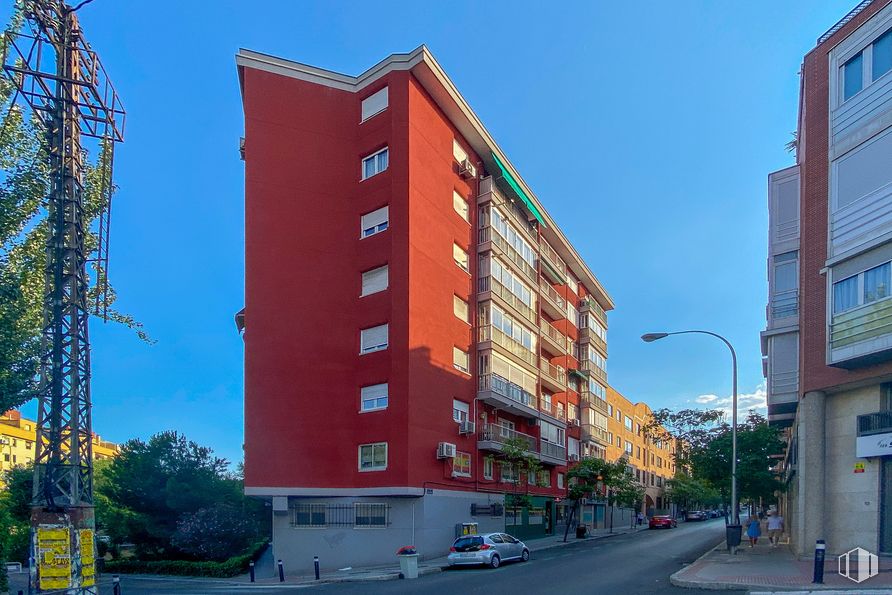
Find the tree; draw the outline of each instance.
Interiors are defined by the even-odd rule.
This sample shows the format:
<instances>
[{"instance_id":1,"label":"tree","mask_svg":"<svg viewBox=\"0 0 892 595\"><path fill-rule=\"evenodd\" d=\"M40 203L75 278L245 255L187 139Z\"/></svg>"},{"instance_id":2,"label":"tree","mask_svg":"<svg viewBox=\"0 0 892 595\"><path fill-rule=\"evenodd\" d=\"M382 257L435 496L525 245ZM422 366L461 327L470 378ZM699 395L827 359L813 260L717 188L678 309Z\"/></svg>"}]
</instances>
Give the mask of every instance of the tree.
<instances>
[{"instance_id":1,"label":"tree","mask_svg":"<svg viewBox=\"0 0 892 595\"><path fill-rule=\"evenodd\" d=\"M664 408L652 412L647 422L643 427L644 434L654 442L658 440L675 440L674 462L676 470L686 469L690 464L690 454L703 448L723 426L724 411L718 410L684 409L677 411Z\"/></svg>"},{"instance_id":2,"label":"tree","mask_svg":"<svg viewBox=\"0 0 892 595\"><path fill-rule=\"evenodd\" d=\"M250 544L251 538L256 535L250 518L246 518L241 510L229 504L220 504L189 513L183 514L177 524L177 528L172 537L171 544L183 552L198 559L222 561L245 550Z\"/></svg>"},{"instance_id":3,"label":"tree","mask_svg":"<svg viewBox=\"0 0 892 595\"><path fill-rule=\"evenodd\" d=\"M537 457L529 451L529 445L523 438L513 437L502 442L501 458L502 464L510 467L515 475L510 505L505 506L514 510L516 519L516 509L531 506L531 499L529 493L530 483L528 478L532 475L538 477L538 473L541 469L541 464ZM523 485L523 492L519 495L517 489Z\"/></svg>"},{"instance_id":4,"label":"tree","mask_svg":"<svg viewBox=\"0 0 892 595\"><path fill-rule=\"evenodd\" d=\"M634 481L634 477L629 471L626 458L622 458L612 463L599 458L585 457L567 472L568 486L568 498L575 501L565 529L564 541L566 541L573 518L580 503L583 498L603 501L610 505L635 506L643 499L644 489Z\"/></svg>"},{"instance_id":5,"label":"tree","mask_svg":"<svg viewBox=\"0 0 892 595\"><path fill-rule=\"evenodd\" d=\"M0 77L0 109L5 116L0 126L0 262L0 412L16 407L36 396L43 318L43 297L46 285L45 275L47 227L45 201L49 186L47 139L42 123L15 103L18 96L12 82ZM96 162L92 163L85 157L84 219L87 229L93 225L106 204L103 179L110 166L110 153L106 144L96 151ZM142 340L152 342L139 323L131 316L109 307L108 318L133 329ZM95 300L105 280L105 271L94 262L88 295ZM88 259L98 248L98 235L91 230L84 239ZM6 32L13 33L20 29L24 21L21 11L16 10ZM109 284L107 303L111 306L117 295Z\"/></svg>"},{"instance_id":6,"label":"tree","mask_svg":"<svg viewBox=\"0 0 892 595\"><path fill-rule=\"evenodd\" d=\"M708 506L718 503L721 499L719 492L711 483L703 479L696 479L681 471L673 478L667 481L665 496L669 501L674 502L680 506L689 509L704 505Z\"/></svg>"}]
</instances>

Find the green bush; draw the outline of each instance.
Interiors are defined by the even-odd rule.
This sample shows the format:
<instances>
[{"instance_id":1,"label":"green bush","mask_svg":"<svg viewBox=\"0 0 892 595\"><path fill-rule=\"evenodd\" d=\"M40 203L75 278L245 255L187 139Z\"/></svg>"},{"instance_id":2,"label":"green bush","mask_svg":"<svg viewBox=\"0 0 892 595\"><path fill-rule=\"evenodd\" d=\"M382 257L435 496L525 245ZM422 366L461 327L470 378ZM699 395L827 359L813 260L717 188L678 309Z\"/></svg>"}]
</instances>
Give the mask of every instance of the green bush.
<instances>
[{"instance_id":1,"label":"green bush","mask_svg":"<svg viewBox=\"0 0 892 595\"><path fill-rule=\"evenodd\" d=\"M205 561L165 560L151 560L147 561L130 559L105 561L104 573L136 574L148 574L194 576L222 578L229 578L246 572L250 562L258 558L266 546L267 540L257 542L247 553L232 557L222 562Z\"/></svg>"}]
</instances>

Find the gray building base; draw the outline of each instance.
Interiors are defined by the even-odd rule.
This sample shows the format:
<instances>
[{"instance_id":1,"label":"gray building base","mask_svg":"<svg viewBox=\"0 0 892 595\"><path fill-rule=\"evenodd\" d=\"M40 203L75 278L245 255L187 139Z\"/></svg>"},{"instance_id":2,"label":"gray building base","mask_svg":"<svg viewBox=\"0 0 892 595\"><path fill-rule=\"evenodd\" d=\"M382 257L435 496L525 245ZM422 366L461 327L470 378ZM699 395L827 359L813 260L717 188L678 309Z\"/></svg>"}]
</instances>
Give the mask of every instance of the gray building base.
<instances>
[{"instance_id":1,"label":"gray building base","mask_svg":"<svg viewBox=\"0 0 892 595\"><path fill-rule=\"evenodd\" d=\"M274 557L283 561L287 574L313 574L314 556L318 556L321 568L332 569L390 564L397 562L396 551L403 546L415 545L422 560L447 555L455 538L457 523L476 522L480 533L505 530L504 499L502 494L441 490L426 490L424 496L288 497L288 511L273 511L272 531L273 535L272 548ZM357 503L387 504L387 526L379 528L357 526L351 512ZM296 526L294 510L295 505L322 505L315 509L331 511L324 527L317 513L315 521L319 526ZM483 514L493 504L497 504L499 515ZM478 514L472 514L472 505L476 505Z\"/></svg>"}]
</instances>

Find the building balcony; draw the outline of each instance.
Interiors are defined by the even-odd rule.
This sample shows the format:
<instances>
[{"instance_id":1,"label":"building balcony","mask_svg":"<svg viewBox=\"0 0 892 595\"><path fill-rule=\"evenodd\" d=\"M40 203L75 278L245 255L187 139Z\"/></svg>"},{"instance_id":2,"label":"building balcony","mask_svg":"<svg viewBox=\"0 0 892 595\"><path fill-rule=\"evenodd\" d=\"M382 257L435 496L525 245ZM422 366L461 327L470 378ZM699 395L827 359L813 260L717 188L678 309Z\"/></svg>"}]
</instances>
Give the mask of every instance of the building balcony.
<instances>
[{"instance_id":1,"label":"building balcony","mask_svg":"<svg viewBox=\"0 0 892 595\"><path fill-rule=\"evenodd\" d=\"M606 383L607 381L607 372L588 359L582 359L579 363L579 371L585 374L594 376L594 377L599 379Z\"/></svg>"},{"instance_id":2,"label":"building balcony","mask_svg":"<svg viewBox=\"0 0 892 595\"><path fill-rule=\"evenodd\" d=\"M478 301L482 302L491 299L495 296L503 305L513 310L535 326L537 316L533 308L526 304L506 287L493 277L489 276L485 276L478 279L478 288L479 296Z\"/></svg>"},{"instance_id":3,"label":"building balcony","mask_svg":"<svg viewBox=\"0 0 892 595\"><path fill-rule=\"evenodd\" d=\"M540 301L543 310L552 318L559 320L567 317L566 302L551 285L550 283L543 278L539 278L539 282L540 290L542 299Z\"/></svg>"},{"instance_id":4,"label":"building balcony","mask_svg":"<svg viewBox=\"0 0 892 595\"><path fill-rule=\"evenodd\" d=\"M849 369L870 365L892 359L892 299L887 298L860 306L852 310L834 315L830 327L830 342L829 365Z\"/></svg>"},{"instance_id":5,"label":"building balcony","mask_svg":"<svg viewBox=\"0 0 892 595\"><path fill-rule=\"evenodd\" d=\"M491 251L501 257L514 269L535 283L537 276L534 265L528 262L498 233L490 226L487 225L481 228L478 233L478 251L481 252Z\"/></svg>"},{"instance_id":6,"label":"building balcony","mask_svg":"<svg viewBox=\"0 0 892 595\"><path fill-rule=\"evenodd\" d=\"M527 452L534 455L538 455L537 446L537 439L533 436L514 430L498 424L489 423L484 425L478 436L478 449L487 451L498 452L503 452L506 443L510 441L519 443Z\"/></svg>"},{"instance_id":7,"label":"building balcony","mask_svg":"<svg viewBox=\"0 0 892 595\"><path fill-rule=\"evenodd\" d=\"M563 334L546 321L542 320L540 324L542 343L551 353L557 356L564 355L568 353L571 341Z\"/></svg>"},{"instance_id":8,"label":"building balcony","mask_svg":"<svg viewBox=\"0 0 892 595\"><path fill-rule=\"evenodd\" d=\"M492 344L497 345L511 355L534 368L536 367L537 355L528 349L522 344L515 341L498 328L491 325L485 325L478 328L478 339L481 349L491 348Z\"/></svg>"},{"instance_id":9,"label":"building balcony","mask_svg":"<svg viewBox=\"0 0 892 595\"><path fill-rule=\"evenodd\" d=\"M588 296L580 301L579 310L580 314L591 312L601 321L606 329L607 323L607 315L605 310L592 297Z\"/></svg>"},{"instance_id":10,"label":"building balcony","mask_svg":"<svg viewBox=\"0 0 892 595\"><path fill-rule=\"evenodd\" d=\"M518 416L533 418L538 417L538 400L536 396L526 391L521 387L495 374L484 374L479 377L478 390L478 399L496 408Z\"/></svg>"},{"instance_id":11,"label":"building balcony","mask_svg":"<svg viewBox=\"0 0 892 595\"><path fill-rule=\"evenodd\" d=\"M583 423L581 427L581 441L586 442L595 442L605 446L609 444L607 430L589 423Z\"/></svg>"},{"instance_id":12,"label":"building balcony","mask_svg":"<svg viewBox=\"0 0 892 595\"><path fill-rule=\"evenodd\" d=\"M539 458L542 463L554 465L566 465L567 461L567 449L563 446L542 440L540 440L539 447Z\"/></svg>"},{"instance_id":13,"label":"building balcony","mask_svg":"<svg viewBox=\"0 0 892 595\"><path fill-rule=\"evenodd\" d=\"M548 243L544 240L540 240L539 246L540 252L540 264L542 264L542 270L545 275L552 280L555 284L562 285L566 284L567 276L567 269L566 264Z\"/></svg>"},{"instance_id":14,"label":"building balcony","mask_svg":"<svg viewBox=\"0 0 892 595\"><path fill-rule=\"evenodd\" d=\"M540 358L539 366L541 373L541 381L544 386L556 392L565 392L567 387L566 373L564 368L552 364L543 358Z\"/></svg>"},{"instance_id":15,"label":"building balcony","mask_svg":"<svg viewBox=\"0 0 892 595\"><path fill-rule=\"evenodd\" d=\"M591 343L605 358L608 354L607 347L607 342L597 334L593 329L587 328L581 328L579 331L579 341L583 343Z\"/></svg>"},{"instance_id":16,"label":"building balcony","mask_svg":"<svg viewBox=\"0 0 892 595\"><path fill-rule=\"evenodd\" d=\"M590 392L585 387L580 396L580 404L583 408L587 407L599 412L606 416L608 415L608 406L607 401Z\"/></svg>"},{"instance_id":17,"label":"building balcony","mask_svg":"<svg viewBox=\"0 0 892 595\"><path fill-rule=\"evenodd\" d=\"M518 229L531 246L535 246L538 238L537 232L533 224L499 192L497 187L493 182L492 176L488 176L480 181L480 193L477 199L477 205L481 206L489 204L498 207L500 212L506 215L517 231Z\"/></svg>"}]
</instances>

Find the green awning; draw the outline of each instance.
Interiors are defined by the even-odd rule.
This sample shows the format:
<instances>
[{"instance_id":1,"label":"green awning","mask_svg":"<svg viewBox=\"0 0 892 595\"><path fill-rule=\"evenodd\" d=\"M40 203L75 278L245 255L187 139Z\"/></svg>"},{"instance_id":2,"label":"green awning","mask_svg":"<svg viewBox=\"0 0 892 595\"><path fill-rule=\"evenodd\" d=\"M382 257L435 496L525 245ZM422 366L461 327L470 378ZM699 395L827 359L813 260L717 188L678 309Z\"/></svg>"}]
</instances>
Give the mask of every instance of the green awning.
<instances>
[{"instance_id":1,"label":"green awning","mask_svg":"<svg viewBox=\"0 0 892 595\"><path fill-rule=\"evenodd\" d=\"M494 160L501 171L502 176L509 185L528 208L534 217L543 227L547 227L541 214L529 196L523 190L515 179L508 170L504 164L495 153L491 153Z\"/></svg>"}]
</instances>

